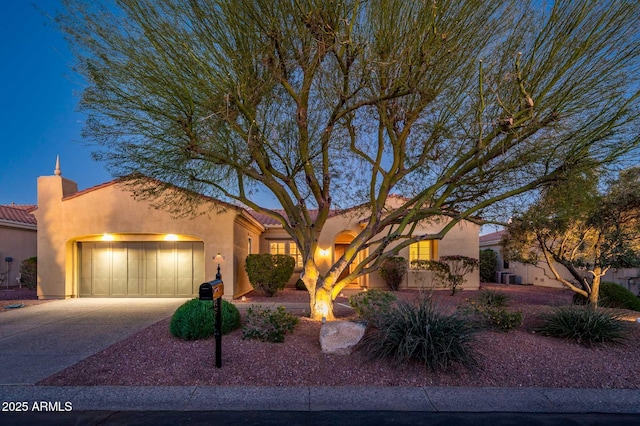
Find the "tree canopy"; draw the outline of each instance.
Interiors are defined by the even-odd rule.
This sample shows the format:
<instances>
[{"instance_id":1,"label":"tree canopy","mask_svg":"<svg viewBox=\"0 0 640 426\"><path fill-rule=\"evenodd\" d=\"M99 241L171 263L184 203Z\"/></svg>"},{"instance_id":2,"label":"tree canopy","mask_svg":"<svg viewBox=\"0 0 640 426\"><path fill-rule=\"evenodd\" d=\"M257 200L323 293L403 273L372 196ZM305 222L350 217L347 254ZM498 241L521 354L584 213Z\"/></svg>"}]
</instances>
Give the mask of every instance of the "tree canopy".
<instances>
[{"instance_id":1,"label":"tree canopy","mask_svg":"<svg viewBox=\"0 0 640 426\"><path fill-rule=\"evenodd\" d=\"M333 298L355 277L375 270L384 260L417 240L440 239L460 220L492 219L492 209L560 178L573 170L584 170L611 163L638 144L639 1L602 2L557 0L545 6L534 0L280 0L127 0L87 2L69 0L57 19L76 55L75 70L86 79L79 107L88 114L83 135L96 145L96 155L117 176L126 177L140 196L159 197L171 185L190 190L180 193L185 199L155 198L167 208L185 208L199 199L188 194L203 194L245 205L277 219L299 247L305 267L302 277L311 295L311 304ZM320 273L314 260L318 238L332 209L358 204L371 213L361 232L328 273ZM416 223L443 216L448 218L437 233L415 235ZM267 191L277 199L282 211L259 204L256 192ZM405 196L403 204L390 210L386 200L393 192ZM337 278L360 254L365 254L344 279Z\"/></svg>"},{"instance_id":2,"label":"tree canopy","mask_svg":"<svg viewBox=\"0 0 640 426\"><path fill-rule=\"evenodd\" d=\"M546 262L555 278L577 293L588 299L592 305L597 306L598 302L600 279L611 268L636 267L640 265L640 167L623 170L617 180L610 182L604 191L599 190L597 173L583 174L559 185L553 186L544 191L542 197L524 213L515 217L503 240L503 248L507 259L531 263ZM557 268L557 264L564 266L571 275L572 279L563 276Z\"/></svg>"}]
</instances>

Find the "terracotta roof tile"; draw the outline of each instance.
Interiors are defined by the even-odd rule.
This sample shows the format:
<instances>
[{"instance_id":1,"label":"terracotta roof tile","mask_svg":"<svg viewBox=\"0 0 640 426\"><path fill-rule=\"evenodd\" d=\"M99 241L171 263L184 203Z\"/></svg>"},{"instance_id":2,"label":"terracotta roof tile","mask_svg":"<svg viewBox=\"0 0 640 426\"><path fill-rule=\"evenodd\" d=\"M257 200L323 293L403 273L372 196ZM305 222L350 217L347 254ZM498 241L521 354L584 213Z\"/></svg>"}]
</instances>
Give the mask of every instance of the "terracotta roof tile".
<instances>
[{"instance_id":1,"label":"terracotta roof tile","mask_svg":"<svg viewBox=\"0 0 640 426\"><path fill-rule=\"evenodd\" d=\"M35 206L19 205L0 205L0 220L11 222L14 222L22 224L35 225L37 224L36 219L31 213L35 208Z\"/></svg>"},{"instance_id":2,"label":"terracotta roof tile","mask_svg":"<svg viewBox=\"0 0 640 426\"><path fill-rule=\"evenodd\" d=\"M494 232L489 234L483 235L479 237L479 241L480 243L484 243L492 241L499 241L506 232L505 230L501 230L501 231Z\"/></svg>"}]
</instances>

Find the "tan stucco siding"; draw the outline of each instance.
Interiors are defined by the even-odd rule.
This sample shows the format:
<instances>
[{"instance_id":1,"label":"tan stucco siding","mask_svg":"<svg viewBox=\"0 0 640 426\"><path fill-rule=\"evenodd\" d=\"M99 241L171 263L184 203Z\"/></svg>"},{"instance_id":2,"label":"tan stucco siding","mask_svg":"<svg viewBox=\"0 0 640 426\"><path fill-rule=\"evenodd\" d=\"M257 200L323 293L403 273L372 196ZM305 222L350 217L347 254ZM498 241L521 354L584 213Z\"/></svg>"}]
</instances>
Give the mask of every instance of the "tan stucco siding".
<instances>
[{"instance_id":1,"label":"tan stucco siding","mask_svg":"<svg viewBox=\"0 0 640 426\"><path fill-rule=\"evenodd\" d=\"M0 270L3 274L4 280L0 283L2 287L18 285L17 279L20 272L21 261L33 257L37 255L37 233L36 229L29 229L0 225ZM5 260L8 256L14 260L8 265Z\"/></svg>"},{"instance_id":2,"label":"tan stucco siding","mask_svg":"<svg viewBox=\"0 0 640 426\"><path fill-rule=\"evenodd\" d=\"M245 268L246 258L250 253L258 253L260 248L260 237L261 229L256 226L242 216L238 216L235 221L234 226L234 251L233 266L236 271L236 283L233 294L228 295L235 298L239 297L253 290L248 278Z\"/></svg>"},{"instance_id":3,"label":"tan stucco siding","mask_svg":"<svg viewBox=\"0 0 640 426\"><path fill-rule=\"evenodd\" d=\"M350 212L343 216L333 216L328 219L318 239L319 248L314 257L322 274L327 273L329 269L338 259L336 252L336 244L346 242L351 238L355 238L362 230L361 221L366 218L368 212L362 210ZM479 255L478 247L479 241L479 226L467 221L462 221L451 229L442 240L437 241L437 257L447 255L460 255L478 259ZM273 228L266 231L261 237L260 252L269 253L269 241L291 239L282 228ZM407 272L404 287L415 288L431 284L431 276L429 272ZM414 234L419 235L436 234L448 223L449 219L442 219L429 222L424 222L417 227ZM377 272L358 278L358 285L362 287L379 288L385 288L384 283ZM468 274L463 288L474 289L479 288L479 271L477 270L472 273ZM409 247L400 250L399 255L409 260ZM369 252L359 254L360 258L364 258ZM380 233L375 238L383 237L386 233Z\"/></svg>"},{"instance_id":4,"label":"tan stucco siding","mask_svg":"<svg viewBox=\"0 0 640 426\"><path fill-rule=\"evenodd\" d=\"M39 178L39 195L37 217L39 222L38 243L38 256L42 258L40 266L47 273L39 274L39 298L77 297L77 256L74 245L78 241L99 241L104 234L110 234L117 241L162 241L170 234L174 234L182 240L204 241L205 279L209 281L215 278L217 264L212 261L214 255L219 252L227 259L233 259L234 239L234 222L237 212L232 208L222 211L208 210L212 205L203 205L201 214L194 217L176 219L166 211L155 209L146 202L134 199L132 195L117 184L107 185L77 196L62 199L60 178L55 176ZM224 277L228 287L225 292L233 293L233 284L236 279L235 268L227 268Z\"/></svg>"}]
</instances>

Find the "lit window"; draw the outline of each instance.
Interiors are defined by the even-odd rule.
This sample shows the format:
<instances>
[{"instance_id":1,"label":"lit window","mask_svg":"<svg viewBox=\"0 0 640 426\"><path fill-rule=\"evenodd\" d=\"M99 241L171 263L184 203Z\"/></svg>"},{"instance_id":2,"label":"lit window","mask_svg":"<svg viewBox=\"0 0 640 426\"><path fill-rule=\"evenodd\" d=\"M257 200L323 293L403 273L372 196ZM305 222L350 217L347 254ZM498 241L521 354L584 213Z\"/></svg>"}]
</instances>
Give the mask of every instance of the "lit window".
<instances>
[{"instance_id":1,"label":"lit window","mask_svg":"<svg viewBox=\"0 0 640 426\"><path fill-rule=\"evenodd\" d=\"M302 267L302 256L297 246L294 242L290 242L289 245L289 255L293 257L295 257L294 258L296 262L296 267Z\"/></svg>"},{"instance_id":2,"label":"lit window","mask_svg":"<svg viewBox=\"0 0 640 426\"><path fill-rule=\"evenodd\" d=\"M411 265L414 260L432 260L436 258L436 242L432 240L426 241L420 241L410 245L409 248L409 264Z\"/></svg>"},{"instance_id":3,"label":"lit window","mask_svg":"<svg viewBox=\"0 0 640 426\"><path fill-rule=\"evenodd\" d=\"M270 245L270 254L286 254L285 250L286 244L285 242L271 242Z\"/></svg>"}]
</instances>

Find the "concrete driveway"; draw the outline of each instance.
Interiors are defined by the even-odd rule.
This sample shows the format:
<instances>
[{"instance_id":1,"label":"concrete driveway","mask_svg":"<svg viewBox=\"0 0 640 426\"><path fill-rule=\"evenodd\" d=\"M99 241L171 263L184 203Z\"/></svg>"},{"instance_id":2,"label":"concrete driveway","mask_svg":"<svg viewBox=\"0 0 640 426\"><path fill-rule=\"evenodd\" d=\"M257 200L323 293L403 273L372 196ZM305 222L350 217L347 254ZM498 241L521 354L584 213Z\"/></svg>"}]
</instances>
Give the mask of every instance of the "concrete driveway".
<instances>
[{"instance_id":1,"label":"concrete driveway","mask_svg":"<svg viewBox=\"0 0 640 426\"><path fill-rule=\"evenodd\" d=\"M33 384L59 371L80 361L154 323L171 316L177 307L190 299L176 298L155 298L151 299L131 298L115 299L81 298L75 299L59 300L14 310L0 314L0 385Z\"/></svg>"}]
</instances>

